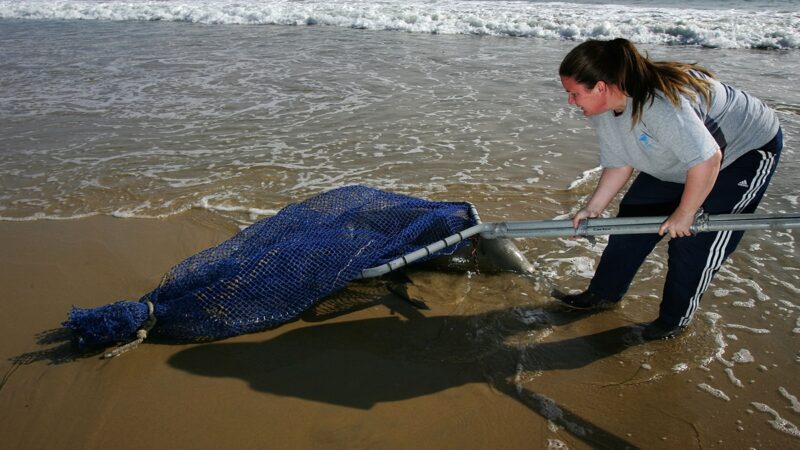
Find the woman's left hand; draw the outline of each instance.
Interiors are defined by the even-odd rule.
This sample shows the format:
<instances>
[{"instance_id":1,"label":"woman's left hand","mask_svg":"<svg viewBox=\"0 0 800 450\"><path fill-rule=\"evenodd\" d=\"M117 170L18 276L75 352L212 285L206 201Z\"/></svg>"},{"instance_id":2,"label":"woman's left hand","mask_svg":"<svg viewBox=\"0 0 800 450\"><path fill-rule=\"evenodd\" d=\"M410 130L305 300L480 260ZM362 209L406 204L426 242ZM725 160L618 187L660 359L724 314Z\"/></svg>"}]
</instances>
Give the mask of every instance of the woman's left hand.
<instances>
[{"instance_id":1,"label":"woman's left hand","mask_svg":"<svg viewBox=\"0 0 800 450\"><path fill-rule=\"evenodd\" d=\"M661 226L658 234L662 236L668 232L672 238L691 236L690 228L693 224L698 211L702 206L706 198L713 188L717 178L722 157L721 151L717 149L715 153L706 160L692 167L688 170L686 182L679 206L675 210Z\"/></svg>"},{"instance_id":2,"label":"woman's left hand","mask_svg":"<svg viewBox=\"0 0 800 450\"><path fill-rule=\"evenodd\" d=\"M692 236L690 229L694 222L695 218L695 212L691 212L687 213L680 209L676 209L662 224L659 230L659 235L662 236L667 233L673 238L680 237Z\"/></svg>"}]
</instances>

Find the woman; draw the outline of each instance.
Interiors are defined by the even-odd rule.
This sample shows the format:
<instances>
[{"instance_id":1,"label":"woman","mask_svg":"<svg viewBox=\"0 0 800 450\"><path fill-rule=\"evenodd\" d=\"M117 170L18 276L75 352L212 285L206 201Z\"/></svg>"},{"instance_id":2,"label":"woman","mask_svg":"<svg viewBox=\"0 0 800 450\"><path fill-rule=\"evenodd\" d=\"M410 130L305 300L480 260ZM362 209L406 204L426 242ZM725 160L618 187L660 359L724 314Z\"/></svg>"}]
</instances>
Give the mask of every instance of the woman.
<instances>
[{"instance_id":1,"label":"woman","mask_svg":"<svg viewBox=\"0 0 800 450\"><path fill-rule=\"evenodd\" d=\"M716 80L708 70L693 64L650 60L624 38L610 41L587 41L574 48L561 63L559 74L570 104L578 106L593 121L599 140L602 171L597 187L587 203L572 219L576 228L581 220L599 216L636 171L640 172L620 203L618 216L667 216L658 233L650 235L616 235L611 237L587 290L579 294L562 296L560 300L572 308L587 309L609 307L621 300L643 261L665 234L670 234L668 269L658 318L641 331L645 340L668 339L677 336L690 322L702 295L725 258L731 254L741 239L743 232L711 232L692 235L690 228L699 209L711 214L752 213L759 203L776 168L782 146L782 134L776 115L760 100Z\"/></svg>"}]
</instances>

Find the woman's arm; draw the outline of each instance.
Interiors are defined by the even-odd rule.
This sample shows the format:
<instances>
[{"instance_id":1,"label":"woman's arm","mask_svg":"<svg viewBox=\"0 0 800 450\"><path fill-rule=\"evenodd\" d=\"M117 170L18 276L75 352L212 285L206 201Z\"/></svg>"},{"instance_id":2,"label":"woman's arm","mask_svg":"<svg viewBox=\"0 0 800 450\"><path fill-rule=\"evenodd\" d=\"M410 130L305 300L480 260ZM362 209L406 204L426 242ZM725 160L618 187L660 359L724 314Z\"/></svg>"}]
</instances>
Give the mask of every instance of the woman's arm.
<instances>
[{"instance_id":1,"label":"woman's arm","mask_svg":"<svg viewBox=\"0 0 800 450\"><path fill-rule=\"evenodd\" d=\"M694 221L696 213L702 205L714 186L719 172L722 154L719 149L709 159L690 168L688 172L684 190L678 207L660 227L659 234L663 236L667 232L673 237L691 236L690 228Z\"/></svg>"},{"instance_id":2,"label":"woman's arm","mask_svg":"<svg viewBox=\"0 0 800 450\"><path fill-rule=\"evenodd\" d=\"M575 215L572 220L574 228L578 228L580 221L586 218L595 218L599 216L631 177L633 169L630 165L616 168L604 168L595 190L587 204L580 210Z\"/></svg>"}]
</instances>

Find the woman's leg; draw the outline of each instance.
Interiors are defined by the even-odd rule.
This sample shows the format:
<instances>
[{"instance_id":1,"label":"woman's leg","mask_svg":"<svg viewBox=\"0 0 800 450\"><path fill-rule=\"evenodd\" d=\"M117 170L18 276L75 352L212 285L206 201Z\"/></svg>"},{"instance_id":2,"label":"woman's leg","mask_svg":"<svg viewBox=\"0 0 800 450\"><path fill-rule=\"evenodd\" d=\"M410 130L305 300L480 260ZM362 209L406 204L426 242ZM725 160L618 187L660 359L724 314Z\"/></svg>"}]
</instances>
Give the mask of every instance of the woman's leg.
<instances>
[{"instance_id":1,"label":"woman's leg","mask_svg":"<svg viewBox=\"0 0 800 450\"><path fill-rule=\"evenodd\" d=\"M635 235L612 235L602 255L588 289L595 296L607 301L615 302L622 299L641 265L662 237L657 234L637 234ZM659 180L645 173L640 173L630 187L620 204L618 217L659 216L666 216L672 213L678 204L683 190L683 185Z\"/></svg>"},{"instance_id":2,"label":"woman's leg","mask_svg":"<svg viewBox=\"0 0 800 450\"><path fill-rule=\"evenodd\" d=\"M669 243L669 265L660 308L659 322L666 327L685 327L691 320L707 287L725 259L735 250L743 235L743 231L721 231L703 233L690 237L671 239ZM765 149L754 150L744 155L720 172L716 184L703 205L704 211L710 214L734 214L754 212L765 192L777 165L782 147L781 133Z\"/></svg>"}]
</instances>

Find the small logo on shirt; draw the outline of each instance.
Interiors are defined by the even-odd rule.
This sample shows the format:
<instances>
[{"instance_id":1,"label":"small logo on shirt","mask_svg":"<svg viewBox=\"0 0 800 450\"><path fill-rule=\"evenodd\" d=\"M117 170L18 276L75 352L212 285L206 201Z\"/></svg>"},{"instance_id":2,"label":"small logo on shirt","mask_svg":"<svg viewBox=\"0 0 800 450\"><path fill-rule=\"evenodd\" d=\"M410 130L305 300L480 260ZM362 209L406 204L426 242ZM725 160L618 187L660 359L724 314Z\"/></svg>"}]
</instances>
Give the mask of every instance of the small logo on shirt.
<instances>
[{"instance_id":1,"label":"small logo on shirt","mask_svg":"<svg viewBox=\"0 0 800 450\"><path fill-rule=\"evenodd\" d=\"M651 137L645 133L642 133L639 137L638 139L642 147L646 149L650 150L652 149L654 145L653 141Z\"/></svg>"},{"instance_id":2,"label":"small logo on shirt","mask_svg":"<svg viewBox=\"0 0 800 450\"><path fill-rule=\"evenodd\" d=\"M737 184L737 186L746 188L749 187L748 183L746 179L745 179L741 181Z\"/></svg>"}]
</instances>

